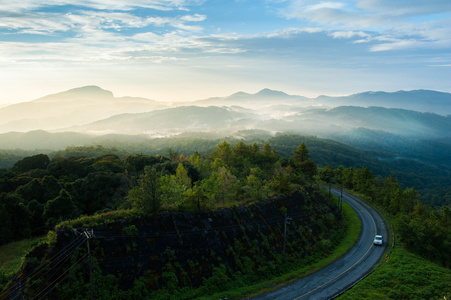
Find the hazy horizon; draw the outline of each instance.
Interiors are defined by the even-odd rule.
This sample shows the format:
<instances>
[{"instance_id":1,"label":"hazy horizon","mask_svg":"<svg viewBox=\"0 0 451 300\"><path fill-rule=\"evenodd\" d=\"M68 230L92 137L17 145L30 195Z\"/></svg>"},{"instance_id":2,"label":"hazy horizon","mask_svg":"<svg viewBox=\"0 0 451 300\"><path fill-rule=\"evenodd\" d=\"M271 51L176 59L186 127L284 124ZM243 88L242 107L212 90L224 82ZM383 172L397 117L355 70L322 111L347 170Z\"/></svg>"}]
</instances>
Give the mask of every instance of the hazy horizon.
<instances>
[{"instance_id":1,"label":"hazy horizon","mask_svg":"<svg viewBox=\"0 0 451 300\"><path fill-rule=\"evenodd\" d=\"M395 90L391 91L387 90L368 90L356 91L355 93L329 94L321 93L310 96L303 94L292 94L282 90L272 89L267 87L263 87L254 91L237 90L232 92L229 94L220 95L214 94L201 98L186 99L182 98L176 100L172 100L151 98L147 98L141 95L134 94L130 95L129 94L119 95L114 90L110 90L94 84L73 87L66 90L54 91L47 94L40 95L35 98L11 103L0 103L0 108L16 104L31 102L43 98L59 94L63 94L70 91L90 87L94 87L112 93L113 98L121 98L125 97L138 98L142 98L147 100L151 100L163 103L175 103L179 102L192 103L213 98L226 98L238 93L243 93L251 95L255 95L265 90L284 93L290 96L296 96L305 97L313 100L323 96L330 97L344 97L367 93L376 93L380 92L384 93L411 92L421 90L443 93L451 93L451 92L438 90L419 89L405 90Z\"/></svg>"},{"instance_id":2,"label":"hazy horizon","mask_svg":"<svg viewBox=\"0 0 451 300\"><path fill-rule=\"evenodd\" d=\"M451 92L451 25L451 3L446 0L429 1L349 0L327 1L266 0L258 1L155 0L147 1L78 1L76 5L67 0L49 1L33 0L0 4L1 17L0 28L0 91L0 105L24 102L62 91L93 84L114 92L115 97L131 96L164 101L189 101L218 96L227 96L239 91L255 93L265 88L283 91L289 94L310 97L321 95L341 96L368 91L392 91L424 89Z\"/></svg>"}]
</instances>

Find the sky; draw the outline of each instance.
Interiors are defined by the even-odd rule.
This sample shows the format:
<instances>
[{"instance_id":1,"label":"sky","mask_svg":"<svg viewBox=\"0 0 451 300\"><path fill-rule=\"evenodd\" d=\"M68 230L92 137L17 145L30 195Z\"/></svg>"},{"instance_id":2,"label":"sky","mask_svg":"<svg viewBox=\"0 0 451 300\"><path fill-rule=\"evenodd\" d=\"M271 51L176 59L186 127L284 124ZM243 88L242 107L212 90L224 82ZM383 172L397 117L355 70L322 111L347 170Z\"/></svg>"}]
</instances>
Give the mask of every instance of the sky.
<instances>
[{"instance_id":1,"label":"sky","mask_svg":"<svg viewBox=\"0 0 451 300\"><path fill-rule=\"evenodd\" d=\"M28 0L12 1L0 0L0 105L28 101L44 96L87 85L96 85L113 92L115 96L134 96L163 101L196 100L216 96L227 96L239 91L254 93L266 88L283 91L289 94L313 97L320 95L346 95L367 91L388 91L426 89L451 92L451 0L337 0L325 1L303 0L67 0Z\"/></svg>"}]
</instances>

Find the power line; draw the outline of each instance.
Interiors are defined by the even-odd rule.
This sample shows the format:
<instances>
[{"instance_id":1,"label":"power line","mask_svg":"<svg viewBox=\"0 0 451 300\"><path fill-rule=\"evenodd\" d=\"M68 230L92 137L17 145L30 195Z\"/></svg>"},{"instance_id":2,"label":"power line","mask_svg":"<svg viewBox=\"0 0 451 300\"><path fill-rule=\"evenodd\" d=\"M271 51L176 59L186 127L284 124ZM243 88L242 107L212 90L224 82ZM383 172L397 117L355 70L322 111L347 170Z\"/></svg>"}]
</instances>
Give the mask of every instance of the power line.
<instances>
[{"instance_id":1,"label":"power line","mask_svg":"<svg viewBox=\"0 0 451 300\"><path fill-rule=\"evenodd\" d=\"M78 261L71 265L71 266L52 282L44 288L32 298L33 300L38 298L38 297L46 295L49 291L49 288L53 287L57 284L61 282L67 278L71 273L75 271L75 270L76 269L72 270L76 265L80 264L81 261L85 259L88 254L84 254ZM64 274L68 273L67 274L67 275Z\"/></svg>"},{"instance_id":2,"label":"power line","mask_svg":"<svg viewBox=\"0 0 451 300\"><path fill-rule=\"evenodd\" d=\"M90 247L89 241L92 237L92 233L88 232L90 231L85 230L84 233L85 237L86 235L87 246L89 258L90 279L90 284L91 300L93 300L93 286L92 269L92 265Z\"/></svg>"},{"instance_id":3,"label":"power line","mask_svg":"<svg viewBox=\"0 0 451 300\"><path fill-rule=\"evenodd\" d=\"M235 229L243 227L255 226L256 225L259 227L269 227L266 225L278 225L282 223L284 218L282 215L281 217L261 218L261 221L256 221L243 223L239 223L235 225L231 225L223 226L213 227L209 229L208 228L194 227L199 230L187 230L175 232L157 233L152 233L138 235L134 237L168 237L175 236L179 234L199 234L199 231L207 232L216 231L220 230L225 231L229 229ZM110 233L95 233L96 238L106 238L123 237L128 235L125 233L116 234ZM303 215L301 214L292 214L292 216ZM276 222L267 222L270 220L276 220Z\"/></svg>"},{"instance_id":4,"label":"power line","mask_svg":"<svg viewBox=\"0 0 451 300\"><path fill-rule=\"evenodd\" d=\"M20 286L22 282L26 282L28 280L32 282L26 289L30 288L34 284L38 281L36 277L46 277L50 271L43 271L48 267L52 265L52 269L67 260L84 241L78 237L72 241L61 250L53 256L45 263L41 265L34 270L29 274L21 278L19 278L19 282L15 284L6 290L4 295L10 294L16 290L18 286ZM20 294L21 292L19 288L18 294L10 299L16 299Z\"/></svg>"},{"instance_id":5,"label":"power line","mask_svg":"<svg viewBox=\"0 0 451 300\"><path fill-rule=\"evenodd\" d=\"M283 221L284 217L275 216L268 218L264 218L262 214L261 217L250 222L240 223L238 220L237 224L225 226L221 226L208 228L196 227L190 230L180 231L176 229L176 232L156 233L143 234L135 237L141 238L152 237L169 237L182 235L199 234L208 234L209 232L216 231L229 232L244 227L256 226L258 228L266 228L271 226L280 225L282 220L284 225L284 246L286 241L286 225L290 224L285 217L285 221ZM28 275L22 278L22 280L30 280L38 276L42 278L47 276L49 272L55 269L55 267L67 261L70 257L81 245L84 241L83 234L74 230L75 233L79 233L77 237L64 247L47 262L36 269ZM103 239L121 237L126 237L125 233L118 234L102 233L97 233L95 237ZM9 294L22 284L19 282L7 290L4 295ZM290 214L291 217L306 216L305 212ZM47 271L43 274L42 273L44 268L49 266L53 265L50 271ZM88 254L90 257L89 240L88 235L86 237L88 244ZM26 289L28 289L38 281L34 280ZM14 299L20 295L20 289L18 294L11 299ZM92 285L92 268L90 274ZM70 267L71 270L78 262ZM47 280L47 282L54 276L52 275ZM177 228L177 223L173 225ZM58 273L55 270L53 274ZM110 262L114 263L114 259ZM47 287L50 287L52 283ZM66 270L63 274L67 272ZM61 277L60 275L57 279Z\"/></svg>"}]
</instances>

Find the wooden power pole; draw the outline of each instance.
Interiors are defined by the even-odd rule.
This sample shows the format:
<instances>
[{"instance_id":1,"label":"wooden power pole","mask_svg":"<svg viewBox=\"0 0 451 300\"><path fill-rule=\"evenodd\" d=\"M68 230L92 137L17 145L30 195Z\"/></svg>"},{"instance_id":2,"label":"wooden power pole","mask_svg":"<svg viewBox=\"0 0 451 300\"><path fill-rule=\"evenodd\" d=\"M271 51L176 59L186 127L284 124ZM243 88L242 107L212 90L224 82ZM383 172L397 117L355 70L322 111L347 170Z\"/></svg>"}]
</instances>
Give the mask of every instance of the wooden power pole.
<instances>
[{"instance_id":1,"label":"wooden power pole","mask_svg":"<svg viewBox=\"0 0 451 300\"><path fill-rule=\"evenodd\" d=\"M92 265L90 249L90 245L89 241L91 237L92 239L92 232L85 230L84 233L87 239L87 245L89 260L90 278L91 297L91 300L93 300L94 299L93 294L93 284L92 269Z\"/></svg>"}]
</instances>

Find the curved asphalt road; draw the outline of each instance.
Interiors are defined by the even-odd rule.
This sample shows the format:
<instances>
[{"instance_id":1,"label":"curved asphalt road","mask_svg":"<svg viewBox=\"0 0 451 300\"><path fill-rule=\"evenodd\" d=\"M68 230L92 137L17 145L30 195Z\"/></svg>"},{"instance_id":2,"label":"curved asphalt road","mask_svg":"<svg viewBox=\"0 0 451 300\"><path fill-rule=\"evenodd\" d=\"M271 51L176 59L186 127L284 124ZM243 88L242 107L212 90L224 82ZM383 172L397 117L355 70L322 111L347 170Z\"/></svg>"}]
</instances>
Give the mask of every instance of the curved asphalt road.
<instances>
[{"instance_id":1,"label":"curved asphalt road","mask_svg":"<svg viewBox=\"0 0 451 300\"><path fill-rule=\"evenodd\" d=\"M357 213L362 223L362 229L359 237L353 248L348 251L345 255L328 266L306 277L300 279L291 284L279 289L258 296L252 299L278 300L287 299L296 300L300 299L304 300L309 299L332 299L367 274L378 261L384 252L387 246L387 227L377 212L357 198L343 192L343 198ZM374 246L372 242L376 234L381 234L384 238L384 246ZM333 188L332 192L336 195L340 195L340 191Z\"/></svg>"}]
</instances>

